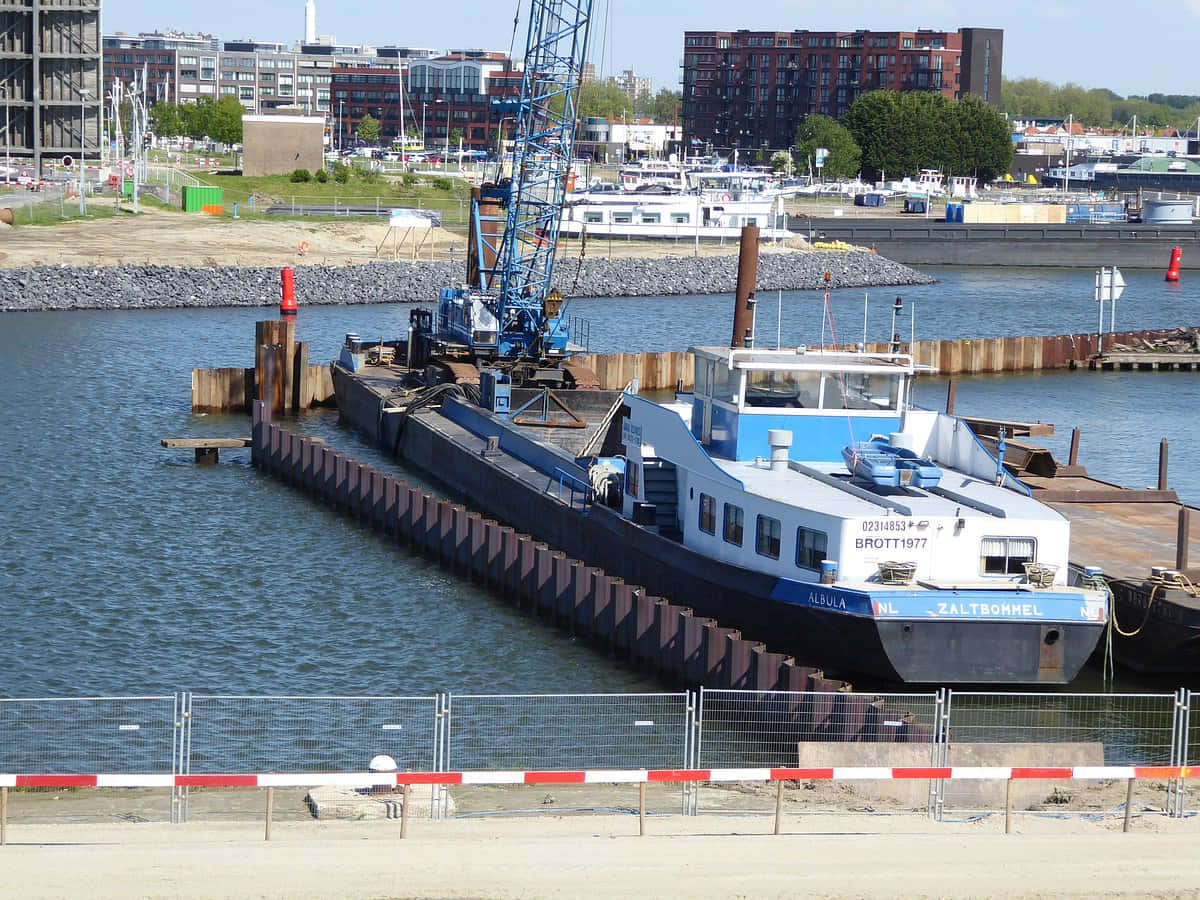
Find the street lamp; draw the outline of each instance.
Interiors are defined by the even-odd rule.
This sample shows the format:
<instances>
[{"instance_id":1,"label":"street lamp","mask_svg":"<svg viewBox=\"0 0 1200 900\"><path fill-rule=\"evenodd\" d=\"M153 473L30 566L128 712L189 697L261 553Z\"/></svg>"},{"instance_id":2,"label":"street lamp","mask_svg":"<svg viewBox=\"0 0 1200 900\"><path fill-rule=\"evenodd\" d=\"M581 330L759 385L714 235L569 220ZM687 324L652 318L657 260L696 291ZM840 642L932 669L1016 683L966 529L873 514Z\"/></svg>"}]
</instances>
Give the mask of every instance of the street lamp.
<instances>
[{"instance_id":1,"label":"street lamp","mask_svg":"<svg viewBox=\"0 0 1200 900\"><path fill-rule=\"evenodd\" d=\"M84 171L84 159L86 148L86 101L91 92L86 88L77 88L81 98L81 147L79 163L79 202L81 216L86 215L86 209Z\"/></svg>"},{"instance_id":2,"label":"street lamp","mask_svg":"<svg viewBox=\"0 0 1200 900\"><path fill-rule=\"evenodd\" d=\"M344 150L344 100L338 100L339 111L338 118L338 147L339 153Z\"/></svg>"}]
</instances>

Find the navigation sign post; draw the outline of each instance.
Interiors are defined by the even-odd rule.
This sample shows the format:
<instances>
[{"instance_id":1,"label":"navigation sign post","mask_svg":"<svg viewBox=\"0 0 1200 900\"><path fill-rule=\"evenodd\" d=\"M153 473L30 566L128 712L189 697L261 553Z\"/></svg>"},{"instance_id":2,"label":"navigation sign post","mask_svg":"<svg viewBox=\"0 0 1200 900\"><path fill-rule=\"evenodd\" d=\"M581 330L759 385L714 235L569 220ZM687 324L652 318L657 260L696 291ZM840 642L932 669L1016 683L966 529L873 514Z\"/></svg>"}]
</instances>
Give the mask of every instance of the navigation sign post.
<instances>
[{"instance_id":1,"label":"navigation sign post","mask_svg":"<svg viewBox=\"0 0 1200 900\"><path fill-rule=\"evenodd\" d=\"M1104 322L1104 302L1111 301L1111 307L1109 325L1110 331L1115 332L1115 308L1116 302L1123 293L1125 282L1118 268L1114 267L1102 267L1096 272L1094 296L1098 305L1099 315L1097 353L1102 352L1103 346Z\"/></svg>"}]
</instances>

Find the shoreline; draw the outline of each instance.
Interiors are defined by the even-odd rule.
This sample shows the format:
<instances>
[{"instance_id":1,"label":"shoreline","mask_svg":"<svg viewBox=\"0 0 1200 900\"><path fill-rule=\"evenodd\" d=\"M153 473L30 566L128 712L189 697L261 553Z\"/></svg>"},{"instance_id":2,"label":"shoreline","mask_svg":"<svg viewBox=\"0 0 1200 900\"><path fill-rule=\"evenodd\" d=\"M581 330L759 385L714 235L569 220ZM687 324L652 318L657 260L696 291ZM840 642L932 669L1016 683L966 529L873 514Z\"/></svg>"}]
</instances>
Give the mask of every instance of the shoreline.
<instances>
[{"instance_id":1,"label":"shoreline","mask_svg":"<svg viewBox=\"0 0 1200 900\"><path fill-rule=\"evenodd\" d=\"M1 312L66 310L204 308L275 306L279 296L279 267L127 265L104 266L43 265L0 270ZM556 264L555 283L567 295L580 298L726 294L735 291L737 271L736 247L724 255L562 259ZM462 282L464 263L456 262L373 262L355 265L299 265L294 267L297 297L302 306L402 303L435 304L441 288ZM865 288L933 284L935 279L873 253L861 251L764 251L759 258L758 290L763 291L822 290L826 272L832 288Z\"/></svg>"}]
</instances>

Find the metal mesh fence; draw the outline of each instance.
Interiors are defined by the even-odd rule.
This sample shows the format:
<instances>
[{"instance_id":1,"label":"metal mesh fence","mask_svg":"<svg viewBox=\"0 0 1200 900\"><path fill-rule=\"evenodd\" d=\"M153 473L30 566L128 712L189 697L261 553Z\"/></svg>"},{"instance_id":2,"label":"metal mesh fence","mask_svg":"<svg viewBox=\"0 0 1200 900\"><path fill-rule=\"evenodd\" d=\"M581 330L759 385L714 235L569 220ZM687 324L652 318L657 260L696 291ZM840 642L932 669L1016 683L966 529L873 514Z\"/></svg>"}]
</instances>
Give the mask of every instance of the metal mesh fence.
<instances>
[{"instance_id":1,"label":"metal mesh fence","mask_svg":"<svg viewBox=\"0 0 1200 900\"><path fill-rule=\"evenodd\" d=\"M688 694L450 696L447 766L449 770L558 770L656 768L682 768L688 764Z\"/></svg>"},{"instance_id":2,"label":"metal mesh fence","mask_svg":"<svg viewBox=\"0 0 1200 900\"><path fill-rule=\"evenodd\" d=\"M42 774L108 773L171 774L176 720L175 697L128 697L0 699L0 772Z\"/></svg>"},{"instance_id":3,"label":"metal mesh fence","mask_svg":"<svg viewBox=\"0 0 1200 900\"><path fill-rule=\"evenodd\" d=\"M954 752L954 744L1075 744L1100 745L1104 760L1094 760L1095 764L1116 765L1166 765L1171 763L1175 698L1172 694L988 694L953 692L950 704L949 735L951 764L963 765ZM1012 763L997 761L997 765L1086 765L1094 763L1085 757L1057 761L1043 750L1038 761Z\"/></svg>"},{"instance_id":4,"label":"metal mesh fence","mask_svg":"<svg viewBox=\"0 0 1200 900\"><path fill-rule=\"evenodd\" d=\"M701 690L697 765L702 768L729 767L795 766L799 763L800 745L806 742L894 743L923 746L930 752L934 741L937 712L937 694L886 694L827 692L772 692ZM813 765L834 765L833 758L826 761L808 760ZM837 764L853 764L847 757ZM928 764L928 751L921 764Z\"/></svg>"},{"instance_id":5,"label":"metal mesh fence","mask_svg":"<svg viewBox=\"0 0 1200 900\"><path fill-rule=\"evenodd\" d=\"M191 695L189 741L185 755L188 773L345 772L366 771L370 760L379 753L391 756L402 770L432 771L437 767L436 738L437 706L435 697L263 697Z\"/></svg>"}]
</instances>

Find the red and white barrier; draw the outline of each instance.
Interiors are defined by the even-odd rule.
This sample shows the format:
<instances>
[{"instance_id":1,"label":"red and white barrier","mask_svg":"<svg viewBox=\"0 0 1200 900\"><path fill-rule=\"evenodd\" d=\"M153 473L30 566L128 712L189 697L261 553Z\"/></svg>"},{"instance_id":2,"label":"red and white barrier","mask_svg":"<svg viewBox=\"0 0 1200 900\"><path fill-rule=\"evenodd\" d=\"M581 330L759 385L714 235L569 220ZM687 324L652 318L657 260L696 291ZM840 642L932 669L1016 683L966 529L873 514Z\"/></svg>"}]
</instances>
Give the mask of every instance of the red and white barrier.
<instances>
[{"instance_id":1,"label":"red and white barrier","mask_svg":"<svg viewBox=\"0 0 1200 900\"><path fill-rule=\"evenodd\" d=\"M355 787L422 785L583 784L717 782L738 782L796 780L828 781L941 779L954 780L991 780L1084 779L1109 780L1200 778L1200 766L1078 766L1074 767L909 767L739 768L679 770L498 771L359 773L192 774L188 775L142 774L0 774L0 787L297 787L330 786Z\"/></svg>"}]
</instances>

